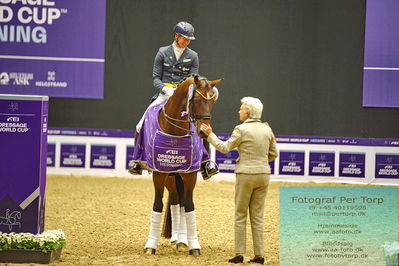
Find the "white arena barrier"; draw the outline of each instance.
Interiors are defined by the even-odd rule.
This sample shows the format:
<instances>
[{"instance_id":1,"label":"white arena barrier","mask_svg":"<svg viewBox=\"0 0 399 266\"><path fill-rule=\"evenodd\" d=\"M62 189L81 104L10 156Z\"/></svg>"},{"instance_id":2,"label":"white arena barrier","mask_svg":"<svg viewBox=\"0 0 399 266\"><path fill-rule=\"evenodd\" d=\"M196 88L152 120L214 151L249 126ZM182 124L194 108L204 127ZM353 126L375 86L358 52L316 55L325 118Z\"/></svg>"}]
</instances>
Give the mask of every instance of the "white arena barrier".
<instances>
[{"instance_id":1,"label":"white arena barrier","mask_svg":"<svg viewBox=\"0 0 399 266\"><path fill-rule=\"evenodd\" d=\"M368 184L399 185L399 139L354 138L334 137L276 136L279 156L276 160L270 163L272 167L271 181L313 182L332 182L362 184ZM126 130L91 129L55 128L49 128L47 170L49 174L55 174L101 176L136 177L151 177L145 170L143 176L132 176L127 172L133 152L134 131ZM211 157L219 166L220 173L212 178L212 180L225 180L234 181L234 173L235 161L238 156L238 152L234 150L227 154L223 154L217 151L211 146ZM222 133L216 135L225 140L231 135Z\"/></svg>"}]
</instances>

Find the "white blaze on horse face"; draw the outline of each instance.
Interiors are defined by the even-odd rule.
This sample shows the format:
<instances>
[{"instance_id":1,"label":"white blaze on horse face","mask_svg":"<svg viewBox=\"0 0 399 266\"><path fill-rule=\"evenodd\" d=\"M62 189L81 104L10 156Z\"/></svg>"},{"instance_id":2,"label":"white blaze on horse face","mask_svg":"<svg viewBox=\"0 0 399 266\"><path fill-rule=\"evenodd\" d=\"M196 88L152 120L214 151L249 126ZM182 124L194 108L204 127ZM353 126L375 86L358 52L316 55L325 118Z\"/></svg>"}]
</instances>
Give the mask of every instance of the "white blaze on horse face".
<instances>
[{"instance_id":1,"label":"white blaze on horse face","mask_svg":"<svg viewBox=\"0 0 399 266\"><path fill-rule=\"evenodd\" d=\"M194 94L194 84L191 84L188 89L188 101L191 100Z\"/></svg>"},{"instance_id":2,"label":"white blaze on horse face","mask_svg":"<svg viewBox=\"0 0 399 266\"><path fill-rule=\"evenodd\" d=\"M189 107L190 101L192 98L193 97L195 88L194 89L194 84L191 84L188 88L188 97L186 107L184 111L182 112L181 113L181 117L184 117L188 115L189 113Z\"/></svg>"}]
</instances>

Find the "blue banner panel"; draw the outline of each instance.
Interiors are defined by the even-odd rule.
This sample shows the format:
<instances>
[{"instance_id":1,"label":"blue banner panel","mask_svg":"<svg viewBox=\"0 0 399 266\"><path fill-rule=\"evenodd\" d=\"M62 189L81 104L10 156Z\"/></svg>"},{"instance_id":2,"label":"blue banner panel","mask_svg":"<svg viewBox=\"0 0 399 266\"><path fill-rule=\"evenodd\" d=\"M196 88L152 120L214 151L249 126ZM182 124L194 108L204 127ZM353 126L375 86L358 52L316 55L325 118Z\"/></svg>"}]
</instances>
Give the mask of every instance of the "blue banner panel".
<instances>
[{"instance_id":1,"label":"blue banner panel","mask_svg":"<svg viewBox=\"0 0 399 266\"><path fill-rule=\"evenodd\" d=\"M310 154L309 163L309 175L318 176L328 176L333 177L334 175L335 157L335 153L333 152L312 152L311 150Z\"/></svg>"},{"instance_id":2,"label":"blue banner panel","mask_svg":"<svg viewBox=\"0 0 399 266\"><path fill-rule=\"evenodd\" d=\"M40 95L48 95L52 97L79 98L103 98L103 91L105 32L105 16L106 0L47 0L39 1L1 0L0 13L0 41L1 45L0 58L0 93L7 94Z\"/></svg>"},{"instance_id":3,"label":"blue banner panel","mask_svg":"<svg viewBox=\"0 0 399 266\"><path fill-rule=\"evenodd\" d=\"M220 152L216 150L215 157L216 165L217 163L220 172L223 173L234 173L236 162L236 161L239 156L237 149L235 149L225 154ZM217 133L218 138L223 141L227 141L230 138L231 134L221 133Z\"/></svg>"},{"instance_id":4,"label":"blue banner panel","mask_svg":"<svg viewBox=\"0 0 399 266\"><path fill-rule=\"evenodd\" d=\"M236 162L236 161L239 156L238 152L237 150L233 150L228 153L225 154L220 152L216 150L215 159L216 157L216 162L219 168L220 173L221 172L228 173L234 173Z\"/></svg>"},{"instance_id":5,"label":"blue banner panel","mask_svg":"<svg viewBox=\"0 0 399 266\"><path fill-rule=\"evenodd\" d=\"M68 167L85 168L86 146L85 144L61 144L60 163L60 167Z\"/></svg>"},{"instance_id":6,"label":"blue banner panel","mask_svg":"<svg viewBox=\"0 0 399 266\"><path fill-rule=\"evenodd\" d=\"M271 175L274 175L275 173L275 160L271 161L270 160L269 164L271 172Z\"/></svg>"},{"instance_id":7,"label":"blue banner panel","mask_svg":"<svg viewBox=\"0 0 399 266\"><path fill-rule=\"evenodd\" d=\"M364 67L363 98L363 106L368 107L399 107L399 74L399 35L396 33L399 26L399 1L395 0L367 0L366 15L365 44Z\"/></svg>"},{"instance_id":8,"label":"blue banner panel","mask_svg":"<svg viewBox=\"0 0 399 266\"><path fill-rule=\"evenodd\" d=\"M49 143L47 146L47 167L55 167L55 162L56 144L54 143Z\"/></svg>"},{"instance_id":9,"label":"blue banner panel","mask_svg":"<svg viewBox=\"0 0 399 266\"><path fill-rule=\"evenodd\" d=\"M98 168L111 169L115 169L115 149L116 149L115 145L91 145L91 153L90 164L90 168Z\"/></svg>"},{"instance_id":10,"label":"blue banner panel","mask_svg":"<svg viewBox=\"0 0 399 266\"><path fill-rule=\"evenodd\" d=\"M349 177L364 178L365 176L365 153L350 153L342 152L340 153L339 162L339 176L342 177Z\"/></svg>"},{"instance_id":11,"label":"blue banner panel","mask_svg":"<svg viewBox=\"0 0 399 266\"><path fill-rule=\"evenodd\" d=\"M304 163L305 155L304 151L287 151L282 150L280 153L279 160L280 158L279 173L281 175L304 175Z\"/></svg>"},{"instance_id":12,"label":"blue banner panel","mask_svg":"<svg viewBox=\"0 0 399 266\"><path fill-rule=\"evenodd\" d=\"M127 145L126 148L126 160L125 169L129 169L132 168L134 163L133 160L134 146L132 145Z\"/></svg>"},{"instance_id":13,"label":"blue banner panel","mask_svg":"<svg viewBox=\"0 0 399 266\"><path fill-rule=\"evenodd\" d=\"M375 177L378 178L399 178L399 154L376 154L375 167Z\"/></svg>"}]
</instances>

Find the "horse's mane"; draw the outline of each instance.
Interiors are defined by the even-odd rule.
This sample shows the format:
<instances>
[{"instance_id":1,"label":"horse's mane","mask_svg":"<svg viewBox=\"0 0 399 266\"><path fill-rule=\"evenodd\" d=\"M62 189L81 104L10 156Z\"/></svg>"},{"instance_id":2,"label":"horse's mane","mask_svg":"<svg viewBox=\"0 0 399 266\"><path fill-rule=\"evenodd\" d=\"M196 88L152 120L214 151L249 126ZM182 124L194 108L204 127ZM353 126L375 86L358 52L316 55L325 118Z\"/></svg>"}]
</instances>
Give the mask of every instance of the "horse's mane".
<instances>
[{"instance_id":1,"label":"horse's mane","mask_svg":"<svg viewBox=\"0 0 399 266\"><path fill-rule=\"evenodd\" d=\"M191 74L182 80L177 84L177 87L181 85L183 83L189 79L194 78L196 76L198 76L199 80L208 80L205 76L201 76L197 74L191 73L193 74Z\"/></svg>"}]
</instances>

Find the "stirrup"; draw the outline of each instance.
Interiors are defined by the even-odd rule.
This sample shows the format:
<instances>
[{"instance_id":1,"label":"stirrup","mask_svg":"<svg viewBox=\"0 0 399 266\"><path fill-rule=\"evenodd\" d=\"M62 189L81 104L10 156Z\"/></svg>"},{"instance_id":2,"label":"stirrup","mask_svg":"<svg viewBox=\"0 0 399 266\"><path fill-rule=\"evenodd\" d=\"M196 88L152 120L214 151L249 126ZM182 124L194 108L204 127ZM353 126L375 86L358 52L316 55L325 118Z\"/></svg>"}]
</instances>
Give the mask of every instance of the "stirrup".
<instances>
[{"instance_id":1,"label":"stirrup","mask_svg":"<svg viewBox=\"0 0 399 266\"><path fill-rule=\"evenodd\" d=\"M142 168L140 164L136 163L134 163L132 167L128 170L130 174L135 175L142 175Z\"/></svg>"},{"instance_id":2,"label":"stirrup","mask_svg":"<svg viewBox=\"0 0 399 266\"><path fill-rule=\"evenodd\" d=\"M211 162L210 161L203 163L201 166L201 173L203 177L203 180L207 180L211 178L214 174L215 175L219 173L218 167L216 163L214 163L215 167L216 168L211 168L210 164Z\"/></svg>"}]
</instances>

